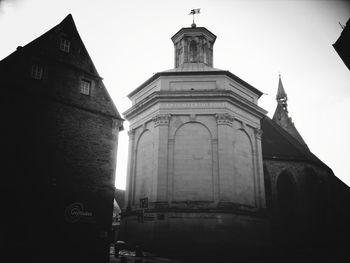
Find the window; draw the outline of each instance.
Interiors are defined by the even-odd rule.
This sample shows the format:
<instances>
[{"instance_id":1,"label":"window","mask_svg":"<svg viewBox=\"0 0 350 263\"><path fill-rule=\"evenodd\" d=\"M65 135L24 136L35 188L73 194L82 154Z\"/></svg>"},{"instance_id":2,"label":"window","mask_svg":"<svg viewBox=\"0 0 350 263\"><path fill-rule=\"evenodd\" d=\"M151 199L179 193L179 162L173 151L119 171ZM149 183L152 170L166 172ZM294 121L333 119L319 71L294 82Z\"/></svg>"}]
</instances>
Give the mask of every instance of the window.
<instances>
[{"instance_id":1,"label":"window","mask_svg":"<svg viewBox=\"0 0 350 263\"><path fill-rule=\"evenodd\" d=\"M197 50L197 44L193 39L190 43L190 62L198 62L198 58L197 55L198 57Z\"/></svg>"},{"instance_id":2,"label":"window","mask_svg":"<svg viewBox=\"0 0 350 263\"><path fill-rule=\"evenodd\" d=\"M70 49L71 42L70 41L70 40L63 38L61 38L60 43L60 49L65 52L68 53L69 53Z\"/></svg>"},{"instance_id":3,"label":"window","mask_svg":"<svg viewBox=\"0 0 350 263\"><path fill-rule=\"evenodd\" d=\"M90 92L91 82L86 80L81 80L80 87L80 93L86 95L90 95Z\"/></svg>"},{"instance_id":4,"label":"window","mask_svg":"<svg viewBox=\"0 0 350 263\"><path fill-rule=\"evenodd\" d=\"M43 66L37 64L33 64L31 68L31 77L34 79L41 80L43 76Z\"/></svg>"}]
</instances>

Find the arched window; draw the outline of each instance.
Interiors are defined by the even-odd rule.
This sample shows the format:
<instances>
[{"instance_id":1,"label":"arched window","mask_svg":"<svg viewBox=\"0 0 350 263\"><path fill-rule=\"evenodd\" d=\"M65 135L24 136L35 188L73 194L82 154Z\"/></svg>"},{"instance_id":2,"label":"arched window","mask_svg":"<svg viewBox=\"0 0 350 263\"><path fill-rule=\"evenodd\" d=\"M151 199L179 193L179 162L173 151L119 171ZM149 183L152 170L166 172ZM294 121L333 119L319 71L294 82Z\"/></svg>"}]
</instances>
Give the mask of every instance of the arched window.
<instances>
[{"instance_id":1,"label":"arched window","mask_svg":"<svg viewBox=\"0 0 350 263\"><path fill-rule=\"evenodd\" d=\"M196 62L199 60L197 59L198 53L197 45L196 41L192 40L190 43L190 62Z\"/></svg>"},{"instance_id":2,"label":"arched window","mask_svg":"<svg viewBox=\"0 0 350 263\"><path fill-rule=\"evenodd\" d=\"M266 205L267 209L271 209L272 207L272 196L271 181L269 173L267 167L265 165L263 166L264 180L265 189Z\"/></svg>"}]
</instances>

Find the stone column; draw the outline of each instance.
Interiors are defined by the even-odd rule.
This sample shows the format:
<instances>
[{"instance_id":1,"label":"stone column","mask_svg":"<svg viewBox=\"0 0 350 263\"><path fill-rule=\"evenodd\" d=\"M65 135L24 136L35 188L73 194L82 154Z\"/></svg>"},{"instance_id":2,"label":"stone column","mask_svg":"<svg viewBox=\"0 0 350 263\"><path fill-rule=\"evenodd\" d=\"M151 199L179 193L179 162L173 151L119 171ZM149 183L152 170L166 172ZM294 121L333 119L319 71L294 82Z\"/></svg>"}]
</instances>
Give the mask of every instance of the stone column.
<instances>
[{"instance_id":1,"label":"stone column","mask_svg":"<svg viewBox=\"0 0 350 263\"><path fill-rule=\"evenodd\" d=\"M155 206L163 206L167 205L167 200L168 170L168 141L169 123L171 116L170 114L158 114L153 118L154 124L154 133L155 143L154 147L155 153L155 179L153 187L155 190L154 194Z\"/></svg>"},{"instance_id":2,"label":"stone column","mask_svg":"<svg viewBox=\"0 0 350 263\"><path fill-rule=\"evenodd\" d=\"M136 130L132 129L128 131L129 139L128 156L127 175L126 187L125 204L126 207L131 207L133 202L133 194L132 194L134 191L133 187L134 183L134 158L135 160L134 151L134 147L135 131Z\"/></svg>"},{"instance_id":3,"label":"stone column","mask_svg":"<svg viewBox=\"0 0 350 263\"><path fill-rule=\"evenodd\" d=\"M256 155L255 161L256 159L256 173L257 193L259 198L257 203L258 207L263 208L267 207L266 206L266 202L265 189L264 181L263 166L262 151L261 140L263 131L259 128L257 128L253 131L255 131L255 135L256 141L255 139L256 145L255 150L256 152L255 157Z\"/></svg>"},{"instance_id":4,"label":"stone column","mask_svg":"<svg viewBox=\"0 0 350 263\"><path fill-rule=\"evenodd\" d=\"M232 124L234 120L233 116L227 113L219 113L221 114L216 114L216 118L218 131L218 148L219 186L219 201L228 202L232 201L233 182L232 169L232 139L231 141L233 131L232 128Z\"/></svg>"}]
</instances>

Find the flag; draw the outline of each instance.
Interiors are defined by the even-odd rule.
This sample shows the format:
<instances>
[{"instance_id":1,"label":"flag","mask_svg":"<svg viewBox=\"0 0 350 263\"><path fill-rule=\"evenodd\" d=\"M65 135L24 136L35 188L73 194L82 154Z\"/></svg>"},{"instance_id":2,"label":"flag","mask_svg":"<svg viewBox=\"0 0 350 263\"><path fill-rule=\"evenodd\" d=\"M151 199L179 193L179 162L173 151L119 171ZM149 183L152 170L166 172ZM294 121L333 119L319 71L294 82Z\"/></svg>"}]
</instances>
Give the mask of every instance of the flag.
<instances>
[{"instance_id":1,"label":"flag","mask_svg":"<svg viewBox=\"0 0 350 263\"><path fill-rule=\"evenodd\" d=\"M192 9L189 15L196 14L200 13L200 9Z\"/></svg>"}]
</instances>

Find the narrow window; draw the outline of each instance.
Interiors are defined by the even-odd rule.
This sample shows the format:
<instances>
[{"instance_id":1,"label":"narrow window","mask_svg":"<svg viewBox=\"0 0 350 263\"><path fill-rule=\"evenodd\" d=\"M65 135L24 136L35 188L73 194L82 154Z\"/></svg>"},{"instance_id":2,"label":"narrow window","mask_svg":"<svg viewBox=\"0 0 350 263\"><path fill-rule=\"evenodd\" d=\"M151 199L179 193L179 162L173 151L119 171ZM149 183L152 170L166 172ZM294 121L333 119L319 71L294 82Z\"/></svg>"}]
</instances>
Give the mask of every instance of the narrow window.
<instances>
[{"instance_id":1,"label":"narrow window","mask_svg":"<svg viewBox=\"0 0 350 263\"><path fill-rule=\"evenodd\" d=\"M68 53L70 52L70 47L71 43L70 40L69 40L65 38L61 38L60 43L60 49L65 52Z\"/></svg>"},{"instance_id":2,"label":"narrow window","mask_svg":"<svg viewBox=\"0 0 350 263\"><path fill-rule=\"evenodd\" d=\"M193 39L190 43L190 62L198 62L197 46L197 44Z\"/></svg>"},{"instance_id":3,"label":"narrow window","mask_svg":"<svg viewBox=\"0 0 350 263\"><path fill-rule=\"evenodd\" d=\"M90 92L91 82L86 80L81 80L80 87L80 93L86 95L90 95Z\"/></svg>"},{"instance_id":4,"label":"narrow window","mask_svg":"<svg viewBox=\"0 0 350 263\"><path fill-rule=\"evenodd\" d=\"M31 77L34 79L41 80L43 75L43 66L36 64L32 64L31 71Z\"/></svg>"}]
</instances>

